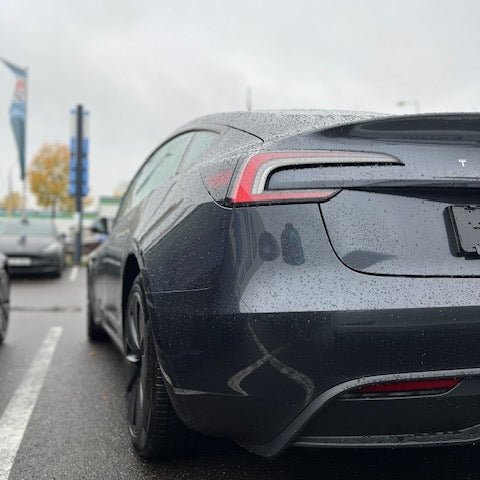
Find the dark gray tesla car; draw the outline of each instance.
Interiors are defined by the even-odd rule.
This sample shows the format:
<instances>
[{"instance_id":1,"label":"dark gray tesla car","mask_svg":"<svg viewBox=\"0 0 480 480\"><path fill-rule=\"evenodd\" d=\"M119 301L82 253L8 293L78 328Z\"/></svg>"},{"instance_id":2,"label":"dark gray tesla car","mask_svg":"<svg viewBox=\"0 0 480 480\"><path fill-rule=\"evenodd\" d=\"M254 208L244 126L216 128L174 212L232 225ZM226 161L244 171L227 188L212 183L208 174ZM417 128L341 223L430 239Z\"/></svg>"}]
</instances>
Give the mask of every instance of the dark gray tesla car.
<instances>
[{"instance_id":1,"label":"dark gray tesla car","mask_svg":"<svg viewBox=\"0 0 480 480\"><path fill-rule=\"evenodd\" d=\"M4 219L0 224L0 249L7 257L9 268L12 274L52 274L59 277L65 265L65 248L63 239L57 232L55 225L51 219L23 218L14 218L12 219Z\"/></svg>"},{"instance_id":2,"label":"dark gray tesla car","mask_svg":"<svg viewBox=\"0 0 480 480\"><path fill-rule=\"evenodd\" d=\"M291 445L310 447L417 446L479 442L480 438L480 114L443 114L394 117L371 114L327 111L221 113L199 119L179 129L152 153L131 182L108 238L88 259L88 333L93 341L108 333L125 355L128 373L127 392L129 431L135 448L142 456L169 456L189 453L196 432L229 438L261 456L275 456Z\"/></svg>"}]
</instances>

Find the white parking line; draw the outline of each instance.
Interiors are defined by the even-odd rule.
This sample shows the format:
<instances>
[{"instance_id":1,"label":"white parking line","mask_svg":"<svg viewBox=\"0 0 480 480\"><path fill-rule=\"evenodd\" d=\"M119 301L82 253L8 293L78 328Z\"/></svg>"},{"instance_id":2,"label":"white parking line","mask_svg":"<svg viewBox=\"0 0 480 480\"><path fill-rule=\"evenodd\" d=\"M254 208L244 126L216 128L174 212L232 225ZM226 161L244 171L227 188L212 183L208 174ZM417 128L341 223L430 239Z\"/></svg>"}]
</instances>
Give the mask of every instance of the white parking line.
<instances>
[{"instance_id":1,"label":"white parking line","mask_svg":"<svg viewBox=\"0 0 480 480\"><path fill-rule=\"evenodd\" d=\"M74 266L71 270L70 273L69 280L73 282L77 277L79 269L79 267L78 266Z\"/></svg>"},{"instance_id":2,"label":"white parking line","mask_svg":"<svg viewBox=\"0 0 480 480\"><path fill-rule=\"evenodd\" d=\"M10 400L3 414L0 419L0 480L7 480L32 412L35 405L59 339L63 329L62 327L52 327L48 332L30 367L23 378L19 386Z\"/></svg>"}]
</instances>

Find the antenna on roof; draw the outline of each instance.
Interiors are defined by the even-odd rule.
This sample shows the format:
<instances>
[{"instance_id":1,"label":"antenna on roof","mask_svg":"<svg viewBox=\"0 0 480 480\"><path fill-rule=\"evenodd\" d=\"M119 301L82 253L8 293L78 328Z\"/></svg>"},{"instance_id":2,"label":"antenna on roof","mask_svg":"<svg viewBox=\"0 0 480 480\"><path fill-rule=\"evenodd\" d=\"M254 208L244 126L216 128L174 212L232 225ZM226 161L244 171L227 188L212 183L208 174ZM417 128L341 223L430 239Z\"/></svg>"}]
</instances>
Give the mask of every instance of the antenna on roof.
<instances>
[{"instance_id":1,"label":"antenna on roof","mask_svg":"<svg viewBox=\"0 0 480 480\"><path fill-rule=\"evenodd\" d=\"M246 91L246 107L247 111L251 111L252 109L252 88L251 86L247 86Z\"/></svg>"}]
</instances>

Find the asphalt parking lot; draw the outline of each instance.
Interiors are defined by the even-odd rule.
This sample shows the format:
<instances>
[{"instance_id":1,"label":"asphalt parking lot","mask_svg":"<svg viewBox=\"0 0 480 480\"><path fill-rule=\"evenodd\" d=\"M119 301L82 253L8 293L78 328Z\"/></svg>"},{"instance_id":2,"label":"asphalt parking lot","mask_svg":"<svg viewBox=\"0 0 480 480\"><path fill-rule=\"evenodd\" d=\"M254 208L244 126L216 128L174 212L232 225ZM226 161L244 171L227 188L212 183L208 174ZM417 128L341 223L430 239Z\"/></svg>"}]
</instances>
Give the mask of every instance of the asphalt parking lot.
<instances>
[{"instance_id":1,"label":"asphalt parking lot","mask_svg":"<svg viewBox=\"0 0 480 480\"><path fill-rule=\"evenodd\" d=\"M44 278L18 278L13 281L11 323L6 342L0 349L0 479L154 479L313 479L405 479L420 478L477 479L480 465L479 447L382 450L309 450L291 449L278 459L268 460L251 455L230 442L221 440L203 442L196 457L165 462L148 462L137 458L130 446L126 428L122 356L109 342L93 345L87 341L85 330L85 270L66 270L60 279Z\"/></svg>"}]
</instances>

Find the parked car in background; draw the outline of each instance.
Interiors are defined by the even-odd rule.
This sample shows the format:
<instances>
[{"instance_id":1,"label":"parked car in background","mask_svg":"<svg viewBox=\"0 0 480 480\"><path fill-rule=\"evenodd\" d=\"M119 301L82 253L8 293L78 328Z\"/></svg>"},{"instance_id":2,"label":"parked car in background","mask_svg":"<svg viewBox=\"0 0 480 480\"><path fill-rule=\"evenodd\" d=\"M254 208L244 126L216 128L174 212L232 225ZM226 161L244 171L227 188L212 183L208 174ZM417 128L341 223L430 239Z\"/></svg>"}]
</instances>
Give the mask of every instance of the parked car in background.
<instances>
[{"instance_id":1,"label":"parked car in background","mask_svg":"<svg viewBox=\"0 0 480 480\"><path fill-rule=\"evenodd\" d=\"M125 355L128 372L127 392L129 433L139 455L165 457L190 453L195 432L230 438L263 457L277 455L289 446L326 447L418 446L480 442L480 202L480 114L448 114L393 117L373 114L326 111L222 113L202 118L178 130L150 155L130 184L108 238L90 255L88 263L88 334L93 341L109 335Z\"/></svg>"},{"instance_id":2,"label":"parked car in background","mask_svg":"<svg viewBox=\"0 0 480 480\"><path fill-rule=\"evenodd\" d=\"M0 252L0 344L3 343L7 333L9 316L9 302L10 284L8 271L7 258Z\"/></svg>"},{"instance_id":3,"label":"parked car in background","mask_svg":"<svg viewBox=\"0 0 480 480\"><path fill-rule=\"evenodd\" d=\"M0 225L0 250L6 255L9 269L12 274L28 274L33 273L52 274L59 277L65 265L65 248L62 235L58 235L54 222L50 219L22 218L4 219Z\"/></svg>"},{"instance_id":4,"label":"parked car in background","mask_svg":"<svg viewBox=\"0 0 480 480\"><path fill-rule=\"evenodd\" d=\"M87 255L100 245L104 239L103 235L97 234L92 234L90 229L85 228L82 234L82 255ZM67 235L65 242L65 253L73 258L75 250L75 244L76 240L75 235Z\"/></svg>"}]
</instances>

